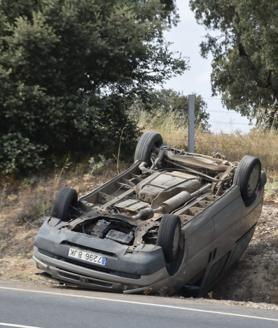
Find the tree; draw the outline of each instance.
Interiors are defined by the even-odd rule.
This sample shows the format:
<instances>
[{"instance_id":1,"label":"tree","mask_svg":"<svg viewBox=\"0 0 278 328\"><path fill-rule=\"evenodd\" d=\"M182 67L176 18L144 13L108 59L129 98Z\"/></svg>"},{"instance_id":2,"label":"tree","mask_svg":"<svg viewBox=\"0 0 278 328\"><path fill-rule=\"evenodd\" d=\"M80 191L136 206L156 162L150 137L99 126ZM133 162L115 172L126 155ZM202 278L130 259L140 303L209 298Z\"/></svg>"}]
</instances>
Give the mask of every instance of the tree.
<instances>
[{"instance_id":1,"label":"tree","mask_svg":"<svg viewBox=\"0 0 278 328\"><path fill-rule=\"evenodd\" d=\"M234 109L251 119L256 118L257 124L265 127L278 129L278 5L277 1L259 0L216 0L212 1L202 0L191 0L190 4L198 22L215 31L206 36L206 40L201 45L201 52L205 58L210 52L213 56L211 81L214 94L220 93L224 104L230 109Z\"/></svg>"},{"instance_id":2,"label":"tree","mask_svg":"<svg viewBox=\"0 0 278 328\"><path fill-rule=\"evenodd\" d=\"M128 109L135 96L146 94L155 85L176 74L180 74L186 67L184 60L174 55L163 38L163 31L176 22L177 17L172 1L90 0L1 0L0 5L0 141L0 168L3 173L24 172L50 162L49 158L69 154L80 154L105 152L111 155L115 150L124 129L123 150L125 145L129 154L136 135L136 127L128 115ZM33 155L34 161L30 160L30 151Z\"/></svg>"},{"instance_id":3,"label":"tree","mask_svg":"<svg viewBox=\"0 0 278 328\"><path fill-rule=\"evenodd\" d=\"M149 116L153 119L161 118L163 121L170 114L174 115L174 118L177 126L179 127L187 125L188 119L188 98L182 94L172 89L161 89L161 90L152 92L148 95L147 99L138 99L134 102L133 106L133 110L137 112L140 111L144 111L150 114ZM207 111L207 105L203 99L201 95L197 95L196 98L195 111L196 119L195 123L200 129L208 131L209 127L209 114Z\"/></svg>"}]
</instances>

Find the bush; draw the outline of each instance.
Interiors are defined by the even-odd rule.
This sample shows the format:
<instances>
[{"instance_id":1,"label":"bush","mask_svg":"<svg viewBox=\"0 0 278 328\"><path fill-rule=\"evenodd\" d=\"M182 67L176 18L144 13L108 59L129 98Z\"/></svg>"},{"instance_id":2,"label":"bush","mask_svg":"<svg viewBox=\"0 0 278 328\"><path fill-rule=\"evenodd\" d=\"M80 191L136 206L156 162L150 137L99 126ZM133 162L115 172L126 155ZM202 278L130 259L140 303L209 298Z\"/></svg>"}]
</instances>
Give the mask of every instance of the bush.
<instances>
[{"instance_id":1,"label":"bush","mask_svg":"<svg viewBox=\"0 0 278 328\"><path fill-rule=\"evenodd\" d=\"M127 114L132 98L142 92L147 92L155 85L176 74L182 73L186 66L185 62L172 54L162 36L165 29L175 22L176 17L172 1L134 1L112 0L101 1L95 0L48 0L44 1L30 0L2 0L0 4L0 119L1 150L0 165L3 174L22 174L51 165L58 157L71 156L91 156L101 153L109 158L118 153L119 142L124 155L129 155L137 135L137 127Z\"/></svg>"},{"instance_id":2,"label":"bush","mask_svg":"<svg viewBox=\"0 0 278 328\"><path fill-rule=\"evenodd\" d=\"M20 133L11 133L6 135L5 135L0 138L0 173L3 175L7 175L17 173L19 172L24 173L30 170L37 169L41 167L43 160L42 154L48 147L36 144L33 144L28 138L24 138Z\"/></svg>"},{"instance_id":3,"label":"bush","mask_svg":"<svg viewBox=\"0 0 278 328\"><path fill-rule=\"evenodd\" d=\"M10 133L3 135L0 139L0 174L4 175L17 174L25 175L30 172L50 166L55 163L55 158L59 158L64 154L79 158L86 155L91 155L102 154L109 158L117 156L118 148L121 143L121 153L122 157L128 159L133 152L138 134L136 124L127 116L127 108L128 104L121 98L113 96L91 99L92 105L88 102L74 106L70 103L65 106L58 104L54 107L53 115L43 115L33 116L33 123L30 119L30 113L24 113L20 118L22 128L26 125L26 129L22 129L29 137L24 136L20 132L16 133ZM47 107L48 114L51 110L51 101ZM30 122L29 128L28 121Z\"/></svg>"}]
</instances>

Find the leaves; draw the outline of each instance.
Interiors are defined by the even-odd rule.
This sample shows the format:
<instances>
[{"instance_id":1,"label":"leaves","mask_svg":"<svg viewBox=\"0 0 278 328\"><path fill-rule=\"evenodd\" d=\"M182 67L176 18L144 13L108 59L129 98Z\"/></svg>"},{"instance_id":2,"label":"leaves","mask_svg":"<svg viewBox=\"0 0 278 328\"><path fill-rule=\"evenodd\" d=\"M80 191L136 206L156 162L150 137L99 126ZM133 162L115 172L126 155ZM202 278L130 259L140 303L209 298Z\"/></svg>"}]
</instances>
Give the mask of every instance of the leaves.
<instances>
[{"instance_id":1,"label":"leaves","mask_svg":"<svg viewBox=\"0 0 278 328\"><path fill-rule=\"evenodd\" d=\"M171 89L163 89L159 91L156 91L138 99L133 103L132 108L134 116L139 113L137 112L144 111L150 115L147 115L156 126L155 122L160 121L164 121L166 116L170 114L174 114L175 122L177 127L182 127L187 125L188 119L188 98L180 93L175 91ZM201 96L197 94L196 99L195 109L196 121L196 125L203 130L209 130L209 114L207 111L207 106L205 102Z\"/></svg>"},{"instance_id":2,"label":"leaves","mask_svg":"<svg viewBox=\"0 0 278 328\"><path fill-rule=\"evenodd\" d=\"M22 174L26 173L26 172L35 168L37 169L41 167L43 163L43 159L40 155L47 149L47 145L41 146L43 145L34 144L27 138L23 137L20 133L10 133L5 135L0 138L0 166L1 174L5 174L7 175L16 173L20 172Z\"/></svg>"},{"instance_id":3,"label":"leaves","mask_svg":"<svg viewBox=\"0 0 278 328\"><path fill-rule=\"evenodd\" d=\"M185 60L170 51L163 37L163 31L170 25L175 23L177 18L172 1L90 0L2 0L0 4L0 84L0 126L2 154L0 158L0 167L4 173L22 173L50 164L55 158L69 154L73 156L104 154L111 157L117 151L120 138L122 151L131 156L130 150L137 136L137 127L128 115L129 107L138 95L150 92L157 83L161 84L166 79L183 72L186 67Z\"/></svg>"},{"instance_id":4,"label":"leaves","mask_svg":"<svg viewBox=\"0 0 278 328\"><path fill-rule=\"evenodd\" d=\"M191 7L195 14L196 20L210 29L218 31L207 35L206 41L201 44L202 55L207 56L209 52L213 56L211 81L214 94L220 93L224 104L230 109L234 109L251 119L256 118L260 126L278 129L277 115L278 111L278 60L277 56L278 50L278 1L256 0L236 0L232 1L226 0L209 1L201 0L190 0Z\"/></svg>"}]
</instances>

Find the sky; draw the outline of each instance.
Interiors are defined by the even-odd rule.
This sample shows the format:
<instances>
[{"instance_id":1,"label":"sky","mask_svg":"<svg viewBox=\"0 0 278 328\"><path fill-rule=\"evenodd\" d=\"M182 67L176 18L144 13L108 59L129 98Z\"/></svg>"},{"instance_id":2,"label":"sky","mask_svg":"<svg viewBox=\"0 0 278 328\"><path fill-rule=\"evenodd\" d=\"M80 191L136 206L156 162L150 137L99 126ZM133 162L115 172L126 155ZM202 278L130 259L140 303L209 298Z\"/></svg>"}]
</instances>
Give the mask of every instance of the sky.
<instances>
[{"instance_id":1,"label":"sky","mask_svg":"<svg viewBox=\"0 0 278 328\"><path fill-rule=\"evenodd\" d=\"M165 36L166 40L172 43L171 50L180 52L183 57L188 57L189 61L190 70L185 71L183 75L170 79L165 85L166 88L171 88L186 95L194 93L199 94L203 97L207 104L210 115L210 119L211 131L218 133L222 132L227 133L236 131L240 131L244 133L248 132L251 128L249 121L238 113L232 111L228 111L221 103L220 95L212 97L210 78L211 70L211 58L205 59L200 55L200 49L199 45L204 38L207 32L205 28L197 23L192 12L189 7L189 0L176 0L179 11L180 21L177 27L173 27L170 31L166 32Z\"/></svg>"}]
</instances>

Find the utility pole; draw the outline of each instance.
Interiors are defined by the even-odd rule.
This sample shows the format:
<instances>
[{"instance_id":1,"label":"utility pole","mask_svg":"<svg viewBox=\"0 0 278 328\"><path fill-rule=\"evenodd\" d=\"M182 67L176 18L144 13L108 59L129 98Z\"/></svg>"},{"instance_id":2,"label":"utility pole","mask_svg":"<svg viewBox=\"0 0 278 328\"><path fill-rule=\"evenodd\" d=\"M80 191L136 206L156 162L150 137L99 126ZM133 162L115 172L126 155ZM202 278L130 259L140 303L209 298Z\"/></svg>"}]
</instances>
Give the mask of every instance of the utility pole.
<instances>
[{"instance_id":1,"label":"utility pole","mask_svg":"<svg viewBox=\"0 0 278 328\"><path fill-rule=\"evenodd\" d=\"M188 96L188 151L194 153L195 151L195 110L196 96L193 94Z\"/></svg>"}]
</instances>

